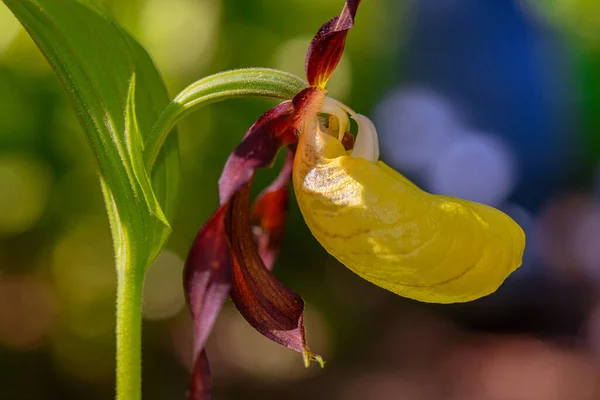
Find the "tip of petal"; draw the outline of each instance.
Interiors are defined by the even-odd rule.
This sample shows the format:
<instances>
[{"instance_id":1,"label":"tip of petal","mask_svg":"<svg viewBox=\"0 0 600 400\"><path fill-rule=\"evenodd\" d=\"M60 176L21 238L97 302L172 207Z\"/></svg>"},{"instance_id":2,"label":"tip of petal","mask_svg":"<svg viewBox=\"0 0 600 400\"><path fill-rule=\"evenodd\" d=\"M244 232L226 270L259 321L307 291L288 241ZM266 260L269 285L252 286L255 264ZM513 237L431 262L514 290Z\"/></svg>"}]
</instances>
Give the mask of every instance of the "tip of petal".
<instances>
[{"instance_id":1,"label":"tip of petal","mask_svg":"<svg viewBox=\"0 0 600 400\"><path fill-rule=\"evenodd\" d=\"M346 37L348 30L352 28L354 24L354 20L360 0L346 0L345 5L340 15L326 22L319 30L311 42L306 56L305 67L308 82L311 86L315 86L324 89L331 75L335 69L342 56L344 50Z\"/></svg>"},{"instance_id":2,"label":"tip of petal","mask_svg":"<svg viewBox=\"0 0 600 400\"><path fill-rule=\"evenodd\" d=\"M307 368L310 366L310 362L313 361L317 362L320 366L322 368L324 368L325 364L325 362L321 356L313 353L307 348L303 348L303 358L305 367Z\"/></svg>"}]
</instances>

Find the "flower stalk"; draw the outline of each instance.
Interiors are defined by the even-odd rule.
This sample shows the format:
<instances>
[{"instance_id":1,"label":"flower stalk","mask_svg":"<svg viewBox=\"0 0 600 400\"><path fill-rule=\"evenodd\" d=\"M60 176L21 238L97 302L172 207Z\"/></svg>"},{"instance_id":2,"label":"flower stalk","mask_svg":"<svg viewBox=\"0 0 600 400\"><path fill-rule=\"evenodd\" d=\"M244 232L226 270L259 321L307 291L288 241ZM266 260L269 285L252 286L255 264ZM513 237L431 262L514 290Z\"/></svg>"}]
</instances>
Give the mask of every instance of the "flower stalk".
<instances>
[{"instance_id":1,"label":"flower stalk","mask_svg":"<svg viewBox=\"0 0 600 400\"><path fill-rule=\"evenodd\" d=\"M141 360L142 304L143 279L131 265L129 257L118 257L117 262L117 271L118 275L117 284L116 325L116 386L117 400L141 400Z\"/></svg>"}]
</instances>

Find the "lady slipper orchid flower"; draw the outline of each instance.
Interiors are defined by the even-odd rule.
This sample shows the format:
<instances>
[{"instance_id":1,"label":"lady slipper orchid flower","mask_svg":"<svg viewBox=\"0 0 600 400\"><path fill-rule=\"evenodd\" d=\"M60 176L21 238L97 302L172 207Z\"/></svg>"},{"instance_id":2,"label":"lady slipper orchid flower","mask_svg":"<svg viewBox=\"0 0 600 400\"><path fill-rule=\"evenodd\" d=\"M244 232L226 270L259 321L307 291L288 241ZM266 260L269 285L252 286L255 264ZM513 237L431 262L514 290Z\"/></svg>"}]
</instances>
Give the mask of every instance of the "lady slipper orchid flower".
<instances>
[{"instance_id":1,"label":"lady slipper orchid flower","mask_svg":"<svg viewBox=\"0 0 600 400\"><path fill-rule=\"evenodd\" d=\"M321 357L311 352L306 344L303 320L304 303L300 296L283 286L270 272L282 238L288 201L288 182L292 180L300 210L311 232L326 250L343 264L368 281L402 296L425 302L447 303L470 301L494 292L512 271L520 266L525 244L524 232L510 217L492 207L452 197L427 193L379 160L379 148L376 129L369 119L326 95L326 84L342 55L348 30L352 27L360 0L347 0L341 14L324 24L311 42L306 59L306 71L309 87L262 115L250 129L226 162L219 184L220 206L199 232L187 259L184 279L188 305L194 320L194 362L189 399L205 399L210 397L210 380L204 344L228 294L239 311L251 325L266 337L302 354L306 365L313 359L323 365ZM250 189L256 169L270 167L280 149L287 147L287 157L279 177L250 204ZM356 121L358 128L356 139L349 133L350 117Z\"/></svg>"}]
</instances>

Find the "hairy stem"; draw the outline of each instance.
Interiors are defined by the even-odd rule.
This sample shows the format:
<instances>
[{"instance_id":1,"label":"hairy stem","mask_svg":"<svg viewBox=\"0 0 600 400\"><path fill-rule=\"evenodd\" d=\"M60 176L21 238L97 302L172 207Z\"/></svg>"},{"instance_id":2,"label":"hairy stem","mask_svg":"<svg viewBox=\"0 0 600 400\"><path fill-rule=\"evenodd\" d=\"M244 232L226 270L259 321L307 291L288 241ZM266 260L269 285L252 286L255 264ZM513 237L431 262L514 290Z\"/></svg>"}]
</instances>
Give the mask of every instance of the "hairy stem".
<instances>
[{"instance_id":1,"label":"hairy stem","mask_svg":"<svg viewBox=\"0 0 600 400\"><path fill-rule=\"evenodd\" d=\"M116 383L117 400L141 400L141 356L142 296L143 284L135 269L128 265L118 265L117 308L116 312L117 322L116 334L117 338L116 347L117 366ZM121 263L117 258L117 264Z\"/></svg>"},{"instance_id":2,"label":"hairy stem","mask_svg":"<svg viewBox=\"0 0 600 400\"><path fill-rule=\"evenodd\" d=\"M150 172L166 138L174 126L187 115L196 110L209 104L233 98L250 97L265 97L283 100L291 99L308 85L300 78L287 72L266 68L248 68L222 72L206 77L195 82L179 93L163 111L156 122L146 142L146 146L144 150L144 158L147 170Z\"/></svg>"}]
</instances>

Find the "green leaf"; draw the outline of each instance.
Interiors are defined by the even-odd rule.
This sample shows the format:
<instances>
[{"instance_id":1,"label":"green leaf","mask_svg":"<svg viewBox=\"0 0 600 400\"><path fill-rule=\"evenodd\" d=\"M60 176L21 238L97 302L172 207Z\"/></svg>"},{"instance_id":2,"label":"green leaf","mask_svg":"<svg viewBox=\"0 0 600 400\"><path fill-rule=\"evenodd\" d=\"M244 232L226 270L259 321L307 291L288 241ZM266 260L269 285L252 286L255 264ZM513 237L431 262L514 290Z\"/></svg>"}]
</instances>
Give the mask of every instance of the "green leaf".
<instances>
[{"instance_id":1,"label":"green leaf","mask_svg":"<svg viewBox=\"0 0 600 400\"><path fill-rule=\"evenodd\" d=\"M130 85L127 97L127 102L125 114L126 129L125 130L125 139L130 159L132 163L132 171L135 178L142 191L145 202L154 214L164 225L169 226L168 222L162 211L159 203L154 194L149 177L143 163L143 150L144 146L137 121L135 106L135 72L130 81Z\"/></svg>"},{"instance_id":2,"label":"green leaf","mask_svg":"<svg viewBox=\"0 0 600 400\"><path fill-rule=\"evenodd\" d=\"M96 2L83 0L3 0L25 27L54 69L73 100L80 121L97 160L114 237L118 268L132 268L141 281L144 271L162 249L170 231L167 219L174 209L179 163L176 136L172 136L163 150L151 182L143 162L145 142L160 112L168 103L167 93L162 80L147 52L126 32ZM166 207L162 211L159 201Z\"/></svg>"},{"instance_id":3,"label":"green leaf","mask_svg":"<svg viewBox=\"0 0 600 400\"><path fill-rule=\"evenodd\" d=\"M96 159L112 231L118 279L117 302L117 398L121 400L137 400L141 398L141 304L144 272L162 249L170 233L170 228L167 221L175 209L177 186L179 175L179 155L176 135L171 135L161 149L157 149L158 156L156 168L145 168L143 153L148 136L161 111L169 102L163 81L147 52L107 14L103 8L91 0L3 0L30 34L55 71L73 101L79 119Z\"/></svg>"},{"instance_id":4,"label":"green leaf","mask_svg":"<svg viewBox=\"0 0 600 400\"><path fill-rule=\"evenodd\" d=\"M307 83L300 78L290 73L268 68L248 68L228 71L215 74L204 78L190 85L178 94L169 104L162 113L153 128L145 150L146 167L150 168L169 132L178 122L190 113L206 105L227 99L239 97L266 97L284 99L291 99L306 87Z\"/></svg>"}]
</instances>

